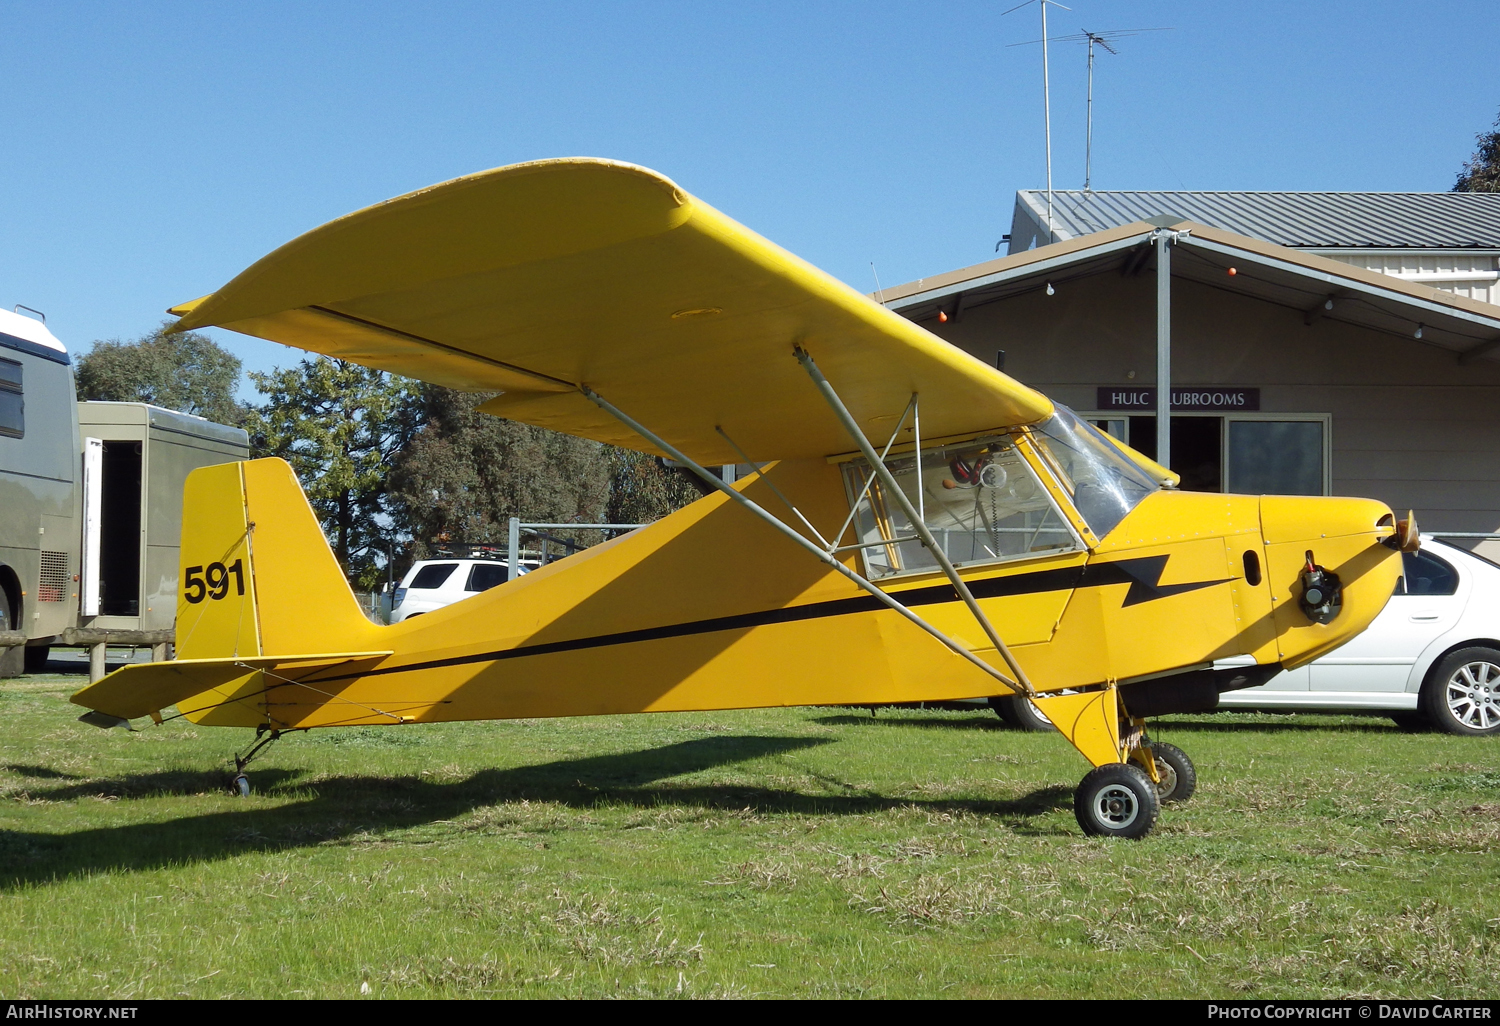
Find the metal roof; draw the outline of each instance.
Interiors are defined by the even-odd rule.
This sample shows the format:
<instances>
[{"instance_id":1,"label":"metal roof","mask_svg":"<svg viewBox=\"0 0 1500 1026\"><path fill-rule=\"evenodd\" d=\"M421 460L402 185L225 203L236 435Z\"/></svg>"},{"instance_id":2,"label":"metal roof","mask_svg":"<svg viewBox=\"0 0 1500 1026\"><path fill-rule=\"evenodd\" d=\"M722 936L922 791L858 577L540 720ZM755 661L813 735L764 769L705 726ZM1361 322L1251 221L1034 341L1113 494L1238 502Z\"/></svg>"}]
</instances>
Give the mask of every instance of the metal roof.
<instances>
[{"instance_id":1,"label":"metal roof","mask_svg":"<svg viewBox=\"0 0 1500 1026\"><path fill-rule=\"evenodd\" d=\"M1168 215L1288 247L1320 249L1350 248L1407 249L1500 249L1500 193L1295 192L1211 191L1052 191L1052 219L1056 242L1106 229ZM1045 245L1047 197L1045 190L1017 191L1011 253L1027 246L1032 238Z\"/></svg>"}]
</instances>

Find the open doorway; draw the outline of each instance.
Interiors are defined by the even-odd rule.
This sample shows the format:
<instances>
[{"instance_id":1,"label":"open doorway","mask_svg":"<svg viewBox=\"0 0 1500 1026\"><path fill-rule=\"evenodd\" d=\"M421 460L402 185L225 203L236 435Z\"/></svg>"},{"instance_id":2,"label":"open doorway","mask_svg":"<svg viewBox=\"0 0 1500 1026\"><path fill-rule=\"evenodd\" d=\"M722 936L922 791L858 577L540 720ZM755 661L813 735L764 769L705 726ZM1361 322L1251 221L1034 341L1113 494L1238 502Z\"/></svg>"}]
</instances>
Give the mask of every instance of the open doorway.
<instances>
[{"instance_id":1,"label":"open doorway","mask_svg":"<svg viewBox=\"0 0 1500 1026\"><path fill-rule=\"evenodd\" d=\"M100 611L104 616L138 616L140 612L142 444L138 441L107 441L103 442L101 484L100 553L101 594Z\"/></svg>"},{"instance_id":2,"label":"open doorway","mask_svg":"<svg viewBox=\"0 0 1500 1026\"><path fill-rule=\"evenodd\" d=\"M1186 416L1172 415L1171 420L1171 455L1172 469L1181 475L1181 490L1222 492L1224 488L1223 461L1223 418L1211 416ZM1126 443L1154 460L1157 454L1156 418L1151 416L1134 416L1129 418L1129 437Z\"/></svg>"}]
</instances>

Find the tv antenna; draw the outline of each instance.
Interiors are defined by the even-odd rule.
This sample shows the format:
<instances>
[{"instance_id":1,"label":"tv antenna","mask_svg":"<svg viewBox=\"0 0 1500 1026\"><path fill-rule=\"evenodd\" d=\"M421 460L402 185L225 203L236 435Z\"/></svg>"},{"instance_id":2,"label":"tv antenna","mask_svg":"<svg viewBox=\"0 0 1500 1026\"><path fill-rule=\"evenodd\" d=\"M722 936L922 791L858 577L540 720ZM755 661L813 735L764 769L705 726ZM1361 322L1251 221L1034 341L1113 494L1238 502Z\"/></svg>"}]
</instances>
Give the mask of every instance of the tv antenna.
<instances>
[{"instance_id":1,"label":"tv antenna","mask_svg":"<svg viewBox=\"0 0 1500 1026\"><path fill-rule=\"evenodd\" d=\"M1049 4L1071 11L1071 9L1055 0L1024 0L1026 1L1002 13L1002 17L1035 3L1040 6L1042 31L1043 61L1044 83L1044 113L1047 187L1047 227L1049 244L1054 241L1052 206L1052 166L1050 120L1050 93L1047 36L1047 8Z\"/></svg>"},{"instance_id":2,"label":"tv antenna","mask_svg":"<svg viewBox=\"0 0 1500 1026\"><path fill-rule=\"evenodd\" d=\"M1106 30L1098 33L1085 30L1071 35L1056 37L1053 41L1086 44L1088 49L1087 66L1086 166L1084 191L1088 193L1091 189L1092 113L1095 49L1096 45L1113 55L1119 55L1113 45L1116 40L1148 32L1170 31L1170 28L1141 28L1135 29ZM1047 40L1044 26L1043 39L1013 44L1009 46L1033 45L1039 42L1044 45L1044 68L1046 61L1045 53ZM1049 171L1049 232L1050 228L1050 175ZM1050 161L1050 147L1049 143L1049 165Z\"/></svg>"}]
</instances>

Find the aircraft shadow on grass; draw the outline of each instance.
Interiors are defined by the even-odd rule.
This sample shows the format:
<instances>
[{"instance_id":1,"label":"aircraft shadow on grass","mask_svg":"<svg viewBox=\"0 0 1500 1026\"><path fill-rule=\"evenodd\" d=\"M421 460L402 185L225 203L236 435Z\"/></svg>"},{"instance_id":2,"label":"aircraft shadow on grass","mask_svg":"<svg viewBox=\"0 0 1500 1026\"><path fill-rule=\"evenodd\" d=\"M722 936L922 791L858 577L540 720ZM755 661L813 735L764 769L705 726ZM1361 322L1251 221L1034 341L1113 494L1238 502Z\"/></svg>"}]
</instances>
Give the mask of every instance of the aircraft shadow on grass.
<instances>
[{"instance_id":1,"label":"aircraft shadow on grass","mask_svg":"<svg viewBox=\"0 0 1500 1026\"><path fill-rule=\"evenodd\" d=\"M842 794L811 795L789 790L731 784L656 786L665 779L773 755L790 753L828 743L825 739L752 736L698 739L646 750L500 770L484 770L455 783L435 783L412 777L335 777L299 785L300 771L264 769L253 775L261 792L309 793L309 799L273 808L252 808L60 834L0 830L0 891L105 872L146 870L172 864L221 860L249 853L295 849L364 834L374 835L456 818L474 809L508 801L556 802L579 809L621 803L647 808L674 806L817 815L863 814L902 807L1020 819L1017 829L1027 829L1026 821L1070 805L1071 789L1051 786L1013 800L966 800L895 797L848 789ZM167 771L160 773L27 792L34 799L62 801L101 794L134 797L223 792L224 772Z\"/></svg>"},{"instance_id":2,"label":"aircraft shadow on grass","mask_svg":"<svg viewBox=\"0 0 1500 1026\"><path fill-rule=\"evenodd\" d=\"M903 715L904 710L880 710L875 716L845 713L811 718L812 722L829 726L884 727L918 728L940 730L1006 731L1013 729L986 710L984 716L970 716L962 718L938 718Z\"/></svg>"}]
</instances>

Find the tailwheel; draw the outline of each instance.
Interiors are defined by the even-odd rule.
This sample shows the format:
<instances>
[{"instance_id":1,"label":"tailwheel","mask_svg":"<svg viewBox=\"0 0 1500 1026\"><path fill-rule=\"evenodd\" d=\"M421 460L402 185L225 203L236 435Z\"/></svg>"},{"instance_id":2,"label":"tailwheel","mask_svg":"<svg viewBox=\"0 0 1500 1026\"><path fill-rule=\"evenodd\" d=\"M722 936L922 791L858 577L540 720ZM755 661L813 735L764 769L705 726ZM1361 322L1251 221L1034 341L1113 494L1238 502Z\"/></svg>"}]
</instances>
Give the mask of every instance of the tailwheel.
<instances>
[{"instance_id":1,"label":"tailwheel","mask_svg":"<svg viewBox=\"0 0 1500 1026\"><path fill-rule=\"evenodd\" d=\"M1075 815L1084 832L1089 836L1136 838L1144 837L1154 826L1159 816L1160 804L1157 788L1143 769L1124 763L1116 763L1097 767L1084 777L1075 795Z\"/></svg>"},{"instance_id":2,"label":"tailwheel","mask_svg":"<svg viewBox=\"0 0 1500 1026\"><path fill-rule=\"evenodd\" d=\"M1188 800L1196 791L1196 776L1195 767L1185 752L1173 745L1163 742L1150 741L1149 747L1154 759L1159 780L1156 785L1159 801L1163 803L1179 803Z\"/></svg>"},{"instance_id":3,"label":"tailwheel","mask_svg":"<svg viewBox=\"0 0 1500 1026\"><path fill-rule=\"evenodd\" d=\"M245 770L247 765L258 755L282 736L283 731L263 725L257 728L254 743L244 755L235 755L236 774L231 781L231 793L240 797L248 797L251 793L251 786Z\"/></svg>"}]
</instances>

